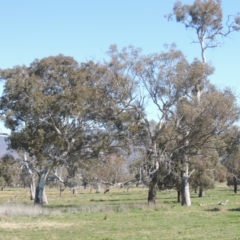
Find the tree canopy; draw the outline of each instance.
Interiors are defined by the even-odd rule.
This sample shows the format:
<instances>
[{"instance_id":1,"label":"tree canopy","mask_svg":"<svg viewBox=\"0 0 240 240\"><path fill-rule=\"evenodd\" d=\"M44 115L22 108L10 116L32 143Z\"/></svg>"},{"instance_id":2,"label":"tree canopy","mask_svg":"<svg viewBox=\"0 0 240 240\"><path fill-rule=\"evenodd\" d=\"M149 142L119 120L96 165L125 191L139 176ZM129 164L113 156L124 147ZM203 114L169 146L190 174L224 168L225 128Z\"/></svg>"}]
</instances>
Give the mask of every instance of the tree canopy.
<instances>
[{"instance_id":1,"label":"tree canopy","mask_svg":"<svg viewBox=\"0 0 240 240\"><path fill-rule=\"evenodd\" d=\"M79 63L72 57L62 55L46 57L40 60L36 59L28 66L21 66L0 70L0 79L5 81L5 87L0 102L0 110L6 125L12 132L10 138L12 147L23 154L23 165L30 174L36 172L38 176L34 203L42 204L47 201L44 194L45 182L51 171L63 183L67 183L58 174L59 167L64 166L67 171L67 178L71 178L77 173L95 176L99 182L121 177L123 162L128 159L129 155L135 153L140 159L136 165L138 169L138 182L143 182L149 186L148 202L155 202L157 187L165 185L176 189L181 196L183 205L191 205L189 190L190 177L192 177L191 186L203 191L213 186L216 179L222 181L225 169L220 165L239 147L239 129L237 123L239 121L240 111L234 92L230 88L220 89L211 83L208 77L214 73L214 67L205 60L205 49L217 47L219 43L219 37L224 37L235 31L240 31L240 17L229 18L224 27L220 1L208 0L195 0L192 5L183 4L179 1L176 2L169 17L175 16L177 21L194 30L201 47L201 60L195 58L192 62L188 61L185 54L174 45L159 53L144 55L140 49L130 46L119 50L116 45L111 45L107 53L108 60L100 62L94 61ZM147 117L148 102L155 106L158 118L151 122ZM95 173L87 174L88 169Z\"/></svg>"}]
</instances>

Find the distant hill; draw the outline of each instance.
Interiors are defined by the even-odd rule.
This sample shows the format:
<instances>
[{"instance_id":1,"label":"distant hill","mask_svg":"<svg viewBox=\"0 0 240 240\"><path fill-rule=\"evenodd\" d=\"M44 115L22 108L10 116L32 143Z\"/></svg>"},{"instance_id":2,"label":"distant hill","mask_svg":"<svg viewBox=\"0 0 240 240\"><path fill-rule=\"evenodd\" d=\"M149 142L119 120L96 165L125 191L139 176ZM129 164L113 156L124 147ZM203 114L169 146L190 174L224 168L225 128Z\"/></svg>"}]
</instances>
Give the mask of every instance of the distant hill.
<instances>
[{"instance_id":1,"label":"distant hill","mask_svg":"<svg viewBox=\"0 0 240 240\"><path fill-rule=\"evenodd\" d=\"M1 158L7 154L11 155L15 158L19 158L19 155L12 149L10 149L9 144L8 135L2 134L0 134L0 158Z\"/></svg>"}]
</instances>

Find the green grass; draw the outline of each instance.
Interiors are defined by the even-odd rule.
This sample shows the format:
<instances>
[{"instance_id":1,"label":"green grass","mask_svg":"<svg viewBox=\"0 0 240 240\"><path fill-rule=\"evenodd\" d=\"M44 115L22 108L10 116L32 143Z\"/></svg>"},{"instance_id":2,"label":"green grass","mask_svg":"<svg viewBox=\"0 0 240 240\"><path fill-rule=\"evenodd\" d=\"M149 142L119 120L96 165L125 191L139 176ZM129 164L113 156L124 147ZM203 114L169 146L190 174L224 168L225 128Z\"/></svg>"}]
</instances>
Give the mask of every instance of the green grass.
<instances>
[{"instance_id":1,"label":"green grass","mask_svg":"<svg viewBox=\"0 0 240 240\"><path fill-rule=\"evenodd\" d=\"M176 200L176 191L162 191L158 193L158 201L156 205L147 206L146 202L147 194L147 189L137 188L132 189L128 192L124 189L113 189L107 194L103 194L89 193L89 190L80 190L74 195L65 190L60 198L56 189L47 189L49 205L43 208L37 207L33 205L29 198L29 193L27 189L8 188L0 193L0 239L32 239L64 239L68 240L77 239L93 239L110 240L125 239L129 240L134 239L138 240L149 239L153 240L158 239L225 239L240 239L240 195L233 193L233 190L220 184L216 189L207 191L205 198L198 198L194 192L191 192L192 202L192 207L182 207ZM219 201L224 202L229 199L227 205L217 205ZM10 199L12 199L11 203L5 203Z\"/></svg>"}]
</instances>

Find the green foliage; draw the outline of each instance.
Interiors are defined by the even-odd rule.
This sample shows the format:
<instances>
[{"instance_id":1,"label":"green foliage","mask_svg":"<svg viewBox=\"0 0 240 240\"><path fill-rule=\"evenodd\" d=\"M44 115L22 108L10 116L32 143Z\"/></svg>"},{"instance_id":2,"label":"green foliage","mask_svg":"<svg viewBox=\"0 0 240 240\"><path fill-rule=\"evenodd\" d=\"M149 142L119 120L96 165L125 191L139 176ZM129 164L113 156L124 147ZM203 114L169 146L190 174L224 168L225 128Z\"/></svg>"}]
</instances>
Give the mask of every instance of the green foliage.
<instances>
[{"instance_id":1,"label":"green foliage","mask_svg":"<svg viewBox=\"0 0 240 240\"><path fill-rule=\"evenodd\" d=\"M6 124L12 131L10 139L13 148L20 150L28 155L25 165L37 172L40 179L45 171L47 179L48 173L62 166L66 167L66 178L80 172L86 179L95 178L107 181L111 179L123 179L115 167L119 164L116 157L112 163L107 161L99 163L100 156L108 157L114 154L128 155L132 152L141 155L139 162L132 170L137 171L137 177L139 181L150 182L153 188L157 185L170 187L179 190L181 177L190 176L190 172L195 170L192 179L192 186L207 189L214 186L214 180L224 180L224 169L220 167L219 161L231 154L234 148L239 142L239 134L231 136L235 123L239 120L240 110L236 102L236 97L232 91L228 89L220 90L209 82L208 78L214 71L213 67L206 63L205 50L219 46L218 36L224 37L235 31L239 31L239 16L235 17L232 21L228 21L224 27L220 0L195 0L193 4L182 4L180 0L175 3L171 16L175 16L177 21L194 30L198 36L196 42L200 43L202 60L195 59L190 63L181 51L173 44L165 51L144 56L140 49L129 46L119 51L116 45L112 45L107 53L109 61L103 62L93 62L79 63L71 57L61 55L48 57L33 61L29 67L23 66L17 66L10 69L0 70L0 78L6 82L3 96L0 101L0 110ZM144 100L148 98L156 106L159 118L157 122L149 122L147 118L147 107ZM1 182L5 181L6 177L2 177ZM218 142L223 148L219 147Z\"/></svg>"},{"instance_id":2,"label":"green foliage","mask_svg":"<svg viewBox=\"0 0 240 240\"><path fill-rule=\"evenodd\" d=\"M227 36L231 33L235 31L240 31L240 26L239 13L235 16L227 15L227 20L225 24L223 24L223 17L221 5L221 0L195 0L193 4L184 4L178 0L174 5L173 12L167 15L167 18L170 19L174 16L177 22L183 23L186 28L189 28L194 30L197 36L197 40L194 41L194 43L199 43L201 48L201 53L202 61L206 63L205 54L206 49L210 48L214 48L220 46L222 39Z\"/></svg>"},{"instance_id":3,"label":"green foliage","mask_svg":"<svg viewBox=\"0 0 240 240\"><path fill-rule=\"evenodd\" d=\"M20 168L19 162L15 160L12 156L8 155L7 155L0 159L0 187L4 188L5 186L16 185L18 184L18 180L19 166Z\"/></svg>"},{"instance_id":4,"label":"green foliage","mask_svg":"<svg viewBox=\"0 0 240 240\"><path fill-rule=\"evenodd\" d=\"M133 118L135 85L133 79L125 74L129 66L126 58L118 57L116 52L109 52L110 63L95 63L91 61L79 65L73 58L61 55L49 57L33 61L30 67L20 66L0 71L0 77L6 81L4 93L0 102L0 109L5 118L6 126L12 130L10 138L12 147L28 154L27 164L40 175L45 170L49 171L56 166L65 165L71 175L79 168L83 159L90 159L97 158L101 152L106 155L124 149L125 154L129 148L129 140L128 136L130 131L129 125L134 124Z\"/></svg>"}]
</instances>

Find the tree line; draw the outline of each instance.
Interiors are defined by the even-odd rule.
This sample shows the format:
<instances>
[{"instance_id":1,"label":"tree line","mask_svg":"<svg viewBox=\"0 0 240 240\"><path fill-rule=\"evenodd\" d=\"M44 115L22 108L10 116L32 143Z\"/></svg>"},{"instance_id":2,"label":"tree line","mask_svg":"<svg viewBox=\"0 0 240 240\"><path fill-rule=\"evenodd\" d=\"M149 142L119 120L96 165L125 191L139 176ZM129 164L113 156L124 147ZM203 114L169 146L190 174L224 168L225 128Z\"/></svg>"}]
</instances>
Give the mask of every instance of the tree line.
<instances>
[{"instance_id":1,"label":"tree line","mask_svg":"<svg viewBox=\"0 0 240 240\"><path fill-rule=\"evenodd\" d=\"M114 159L116 163L131 159L131 166L136 172L136 182L148 185L148 202L155 202L157 190L161 188L174 188L178 193L178 199L184 205L191 206L189 183L202 196L205 190L213 186L215 181L225 180L223 164L231 169L238 153L240 132L238 123L240 110L236 96L230 88L220 89L209 81L209 77L214 73L214 67L206 61L205 53L207 49L216 47L221 43L221 39L240 29L240 16L228 17L227 24L223 24L221 2L213 0L195 0L192 5L182 4L179 0L175 3L172 13L166 16L169 20L174 19L196 32L196 40L201 50L201 58L189 62L183 52L174 45L170 45L162 52L145 55L137 48L130 46L119 50L116 45L111 45L107 53L108 60L78 63L74 58L62 55L48 57L34 60L29 66L16 66L10 69L0 69L0 79L5 82L4 91L0 101L0 108L6 127L11 129L11 145L22 157L22 166L29 175L35 203L40 204L47 202L45 191L46 180L52 173L62 184L69 184L70 178L80 174L82 178L89 179L87 175L92 171L91 178L95 173L97 182L110 182L104 178L104 173L108 171L106 166L110 166L109 159ZM149 121L147 113L150 104L155 106L158 118L153 121ZM67 175L64 180L58 173L63 166ZM234 167L231 174L238 180L238 173ZM118 179L116 170L113 179ZM35 175L38 175L35 187Z\"/></svg>"}]
</instances>

